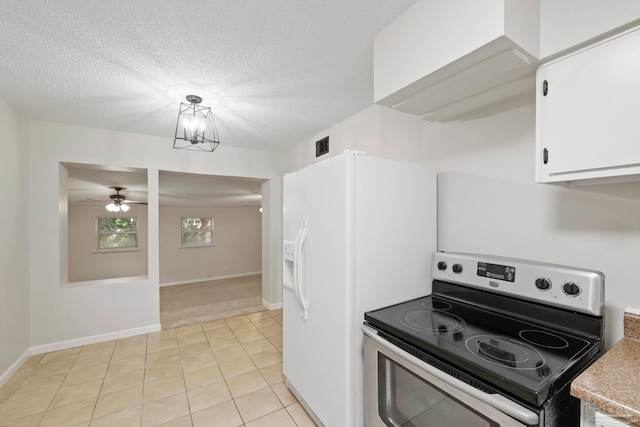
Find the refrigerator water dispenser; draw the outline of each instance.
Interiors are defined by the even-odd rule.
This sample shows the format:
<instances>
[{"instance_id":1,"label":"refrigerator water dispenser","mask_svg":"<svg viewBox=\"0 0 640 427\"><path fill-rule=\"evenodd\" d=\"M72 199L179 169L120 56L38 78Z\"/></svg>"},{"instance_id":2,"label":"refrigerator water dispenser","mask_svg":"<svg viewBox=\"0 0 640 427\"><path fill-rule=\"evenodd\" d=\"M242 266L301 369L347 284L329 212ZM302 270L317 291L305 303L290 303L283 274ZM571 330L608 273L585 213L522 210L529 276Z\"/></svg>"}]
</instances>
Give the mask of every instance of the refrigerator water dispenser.
<instances>
[{"instance_id":1,"label":"refrigerator water dispenser","mask_svg":"<svg viewBox=\"0 0 640 427\"><path fill-rule=\"evenodd\" d=\"M284 261L283 276L283 285L293 290L294 284L294 271L295 251L296 243L293 241L283 241L283 257Z\"/></svg>"}]
</instances>

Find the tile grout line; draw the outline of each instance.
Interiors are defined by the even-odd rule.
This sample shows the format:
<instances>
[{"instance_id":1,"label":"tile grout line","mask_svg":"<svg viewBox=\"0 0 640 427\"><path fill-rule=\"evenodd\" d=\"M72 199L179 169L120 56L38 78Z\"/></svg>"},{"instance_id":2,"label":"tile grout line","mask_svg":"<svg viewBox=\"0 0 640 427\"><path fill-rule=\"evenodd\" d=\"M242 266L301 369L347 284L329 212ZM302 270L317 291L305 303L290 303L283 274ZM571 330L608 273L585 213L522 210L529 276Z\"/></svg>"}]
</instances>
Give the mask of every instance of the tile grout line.
<instances>
[{"instance_id":1,"label":"tile grout line","mask_svg":"<svg viewBox=\"0 0 640 427\"><path fill-rule=\"evenodd\" d=\"M223 374L224 380L228 387L235 407L243 423L243 426L247 426L243 415L239 408L235 398L229 387L226 376ZM238 338L236 334L225 319L225 322L233 334L236 339L246 353L246 350ZM258 371L263 378L262 374L257 366L251 357L247 354L252 363ZM247 317L250 323L252 321Z\"/></svg>"},{"instance_id":2,"label":"tile grout line","mask_svg":"<svg viewBox=\"0 0 640 427\"><path fill-rule=\"evenodd\" d=\"M180 362L182 375L182 381L184 386L185 392L185 396L187 400L187 405L189 409L189 419L192 426L193 426L193 420L191 408L191 402L190 402L188 386L186 380L186 372L182 363L182 358L183 352L177 332L177 328L174 328L176 336L176 340L178 348L178 353L180 358ZM200 328L204 334L204 331L200 323ZM166 422L174 421L175 420L170 420ZM205 337L206 339L206 334Z\"/></svg>"},{"instance_id":3,"label":"tile grout line","mask_svg":"<svg viewBox=\"0 0 640 427\"><path fill-rule=\"evenodd\" d=\"M48 412L51 408L52 410L51 405L55 399L67 378L68 378L69 374L75 365L84 346L81 346L69 369L66 373L62 381L56 390L55 394L52 397L47 407L42 414L39 420L37 426L41 425L44 420ZM40 365L43 359L44 359L46 355L41 359L36 366ZM94 404L94 410L97 403L97 398ZM24 380L21 385L24 384ZM72 349L67 349L70 350Z\"/></svg>"},{"instance_id":4,"label":"tile grout line","mask_svg":"<svg viewBox=\"0 0 640 427\"><path fill-rule=\"evenodd\" d=\"M282 357L281 342L280 347L271 340L281 334L275 333L270 336L265 335L269 328L275 327L276 325L282 328L281 317L281 313L274 317L271 312L266 311L264 316L259 315L260 312L236 315L228 318L218 319L213 321L221 320L225 328L229 330L242 351L251 362L252 370L256 370L266 385L257 390L267 389L276 398L280 408L261 415L255 419L251 420L246 420L239 407L236 400L251 393L246 393L241 396L235 397L231 392L229 380L243 374L235 375L229 378L221 372L222 379L243 425L256 421L262 418L284 409L288 417L297 425L297 423L287 408L286 404L274 389L274 384L270 383L262 369L281 363ZM99 388L91 409L91 413L88 421L89 425L100 418L111 416L116 413L125 412L123 411L117 411L111 414L107 414L102 417L95 418L97 407L105 389L107 377L114 362L114 358L118 349L118 344L122 344L124 340L116 339L109 351L108 359L104 362L105 366L104 373L99 377L94 379L100 380ZM175 340L178 352L181 373L185 396L187 400L188 414L182 415L174 419L162 421L165 422L171 422L184 417L186 422L186 415L189 415L189 419L192 426L194 426L194 422L192 410L192 403L189 398L189 393L186 378L185 366L183 363L183 359L186 355L184 347L189 345L189 341L183 338L182 345L179 336L187 337L189 333L182 335L178 334L177 328L172 328L173 332L171 335ZM53 410L52 406L56 398L64 387L63 386L70 376L74 369L79 366L77 361L87 358L87 364L91 367L91 356L85 356L91 352L84 352L88 346L81 346L73 356L68 369L64 371L64 375L48 403L46 408L39 417L38 425L43 423L48 411ZM144 343L143 372L142 378L141 393L139 405L140 409L140 414L138 419L140 426L143 426L144 414L144 401L145 391L148 385L145 380L149 379L148 363L150 360L150 343L151 345L150 333L146 333L140 341ZM4 400L0 406L1 409L11 397L24 385L24 381L30 377L39 366L47 365L42 363L47 354L45 354L36 362L29 369L25 374L24 378L8 396ZM214 328L205 330L205 326L199 322L198 330L192 333L203 334L208 347L207 352L210 352L215 362L219 367L220 361L215 354L211 339L207 332L218 328ZM274 350L280 355L275 363L270 363L269 359L264 359L268 365L260 368L254 358L261 353L269 352ZM250 353L246 347L252 343L264 339L265 341L265 346L268 342L268 347L259 351L255 351L259 346L254 347L254 352ZM125 343L121 349L126 349L129 345L140 345L136 343ZM240 322L228 321L233 318L244 319ZM244 333L252 333L257 332L255 336L249 335L242 337ZM245 323L251 327L248 331L242 327ZM72 405L80 402L72 402L58 407L61 407ZM136 405L125 410L138 407ZM274 322L273 324L265 321L270 321ZM129 357L125 357L123 360L129 359ZM159 333L166 332L161 330Z\"/></svg>"},{"instance_id":5,"label":"tile grout line","mask_svg":"<svg viewBox=\"0 0 640 427\"><path fill-rule=\"evenodd\" d=\"M287 407L278 395L273 389L273 385L268 382L264 376L261 370L255 365L258 369L258 371L261 375L265 381L272 392L276 397L282 406L282 408L276 410L268 414L262 416L253 421L269 415L284 409L288 416L297 427L298 424L293 418L287 409ZM265 339L267 339L275 349L279 351L282 356L282 353L265 335ZM283 326L275 320L268 311L269 318L273 320L281 327ZM249 319L259 331L259 326L255 322L249 318Z\"/></svg>"},{"instance_id":6,"label":"tile grout line","mask_svg":"<svg viewBox=\"0 0 640 427\"><path fill-rule=\"evenodd\" d=\"M144 370L142 380L142 389L140 407L141 407L140 412L139 422L139 426L142 426L144 413L144 395L146 383L147 367L147 363L149 351L149 333L146 334L145 345L144 366ZM106 374L105 377L106 379Z\"/></svg>"}]
</instances>

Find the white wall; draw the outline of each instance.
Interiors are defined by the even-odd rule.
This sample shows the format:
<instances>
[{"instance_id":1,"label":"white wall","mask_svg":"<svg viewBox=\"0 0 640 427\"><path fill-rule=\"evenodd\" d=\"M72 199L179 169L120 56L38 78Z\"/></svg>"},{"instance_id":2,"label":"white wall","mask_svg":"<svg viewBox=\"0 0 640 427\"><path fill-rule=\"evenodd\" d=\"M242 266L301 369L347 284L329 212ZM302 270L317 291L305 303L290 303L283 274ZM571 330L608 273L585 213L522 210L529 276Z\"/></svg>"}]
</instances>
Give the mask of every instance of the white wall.
<instances>
[{"instance_id":1,"label":"white wall","mask_svg":"<svg viewBox=\"0 0 640 427\"><path fill-rule=\"evenodd\" d=\"M0 197L4 205L0 212L0 224L2 224L2 244L0 244L0 386L7 380L9 376L18 366L14 363L25 354L29 347L29 305L28 254L29 208L26 166L27 162L26 135L27 124L25 119L20 116L0 98Z\"/></svg>"},{"instance_id":2,"label":"white wall","mask_svg":"<svg viewBox=\"0 0 640 427\"><path fill-rule=\"evenodd\" d=\"M483 253L542 261L601 271L606 275L606 329L607 347L621 339L624 307L640 307L640 265L637 261L640 247L640 202L617 197L605 194L534 183L534 144L535 114L533 106L524 107L502 114L478 120L441 124L425 122L411 116L397 117L400 113L374 106L322 134L348 135L340 144L346 147L353 141L353 147L367 151L372 155L428 163L438 171L438 250ZM295 170L315 161L311 150L312 138L288 152L287 170ZM414 140L417 126L420 130L418 143Z\"/></svg>"},{"instance_id":3,"label":"white wall","mask_svg":"<svg viewBox=\"0 0 640 427\"><path fill-rule=\"evenodd\" d=\"M393 159L420 162L423 149L420 143L423 138L424 126L423 122L409 115L377 105L372 105L364 110L297 145L290 150L286 152L286 171L291 172L338 154L348 149L365 151L370 155ZM315 158L315 141L329 135L329 153Z\"/></svg>"},{"instance_id":4,"label":"white wall","mask_svg":"<svg viewBox=\"0 0 640 427\"><path fill-rule=\"evenodd\" d=\"M605 187L598 189L605 194L534 183L534 137L535 121L534 106L529 106L484 119L438 126L425 123L424 161L433 165L439 172L438 250L484 253L542 261L601 271L606 275L606 331L607 347L621 339L623 332L622 323L625 306L640 308L640 266L636 259L640 249L640 201L613 197L615 185L610 186L610 196ZM444 174L449 171L464 172L460 174Z\"/></svg>"},{"instance_id":5,"label":"white wall","mask_svg":"<svg viewBox=\"0 0 640 427\"><path fill-rule=\"evenodd\" d=\"M68 276L69 282L76 282L139 276L147 276L148 262L148 244L147 207L143 205L132 205L126 216L137 218L138 228L137 234L138 244L138 250L118 252L96 252L97 244L97 217L114 217L118 215L106 211L104 204L87 204L83 205L73 204L68 207L68 261Z\"/></svg>"},{"instance_id":6,"label":"white wall","mask_svg":"<svg viewBox=\"0 0 640 427\"><path fill-rule=\"evenodd\" d=\"M159 234L160 284L165 285L260 273L262 260L261 241L261 215L257 207L235 208L195 208L159 207ZM104 210L104 205L71 204L69 208L68 226L69 282L76 282L139 276L148 276L148 243L147 206L132 204L126 215L138 217L138 250L119 252L97 252L96 218L100 216L116 216ZM180 225L181 217L214 217L215 247L180 248Z\"/></svg>"},{"instance_id":7,"label":"white wall","mask_svg":"<svg viewBox=\"0 0 640 427\"><path fill-rule=\"evenodd\" d=\"M485 253L529 259L602 271L605 275L606 345L610 347L623 336L623 315L625 307L640 308L640 270L636 258L640 251L640 202L573 189L533 183L520 183L451 172L439 174L439 227L440 239L439 250Z\"/></svg>"},{"instance_id":8,"label":"white wall","mask_svg":"<svg viewBox=\"0 0 640 427\"><path fill-rule=\"evenodd\" d=\"M158 197L159 170L266 179L272 195L280 196L282 171L280 155L256 150L236 149L222 145L213 153L193 152L173 149L171 138L161 138L36 121L29 122L29 171L30 235L31 343L38 350L47 350L46 345L54 343L73 344L86 337L109 338L116 333L139 333L159 327L159 233L149 233L148 277L135 280L117 280L79 285L68 285L66 273L67 260L65 175L58 163L64 162L109 165L147 169L149 198L148 215L149 230L157 230L159 226ZM263 286L269 289L281 286L281 264L272 258L264 271ZM281 236L281 210L272 210L267 227L272 236ZM282 242L274 242L279 251Z\"/></svg>"},{"instance_id":9,"label":"white wall","mask_svg":"<svg viewBox=\"0 0 640 427\"><path fill-rule=\"evenodd\" d=\"M280 178L278 188L268 182L262 183L262 206L263 210L262 215L262 290L263 304L271 309L277 309L282 307L282 231L282 215L283 211L282 186L282 181ZM276 221L279 227L268 226ZM277 268L269 268L269 266L277 266ZM264 286L268 283L273 286Z\"/></svg>"},{"instance_id":10,"label":"white wall","mask_svg":"<svg viewBox=\"0 0 640 427\"><path fill-rule=\"evenodd\" d=\"M617 0L613 1L605 0L540 0L540 42L541 58L545 58L606 33L617 28L640 23L640 2L636 0Z\"/></svg>"},{"instance_id":11,"label":"white wall","mask_svg":"<svg viewBox=\"0 0 640 427\"><path fill-rule=\"evenodd\" d=\"M377 105L372 106L296 146L286 153L286 171L294 171L342 152L346 149L362 150L373 156L413 162L429 162L441 170L463 170L471 173L526 182L533 180L534 168L533 158L534 148L534 107L516 110L517 114L501 114L488 119L463 122L441 123L426 122L410 115ZM327 135L330 137L330 153L315 159L315 141Z\"/></svg>"},{"instance_id":12,"label":"white wall","mask_svg":"<svg viewBox=\"0 0 640 427\"><path fill-rule=\"evenodd\" d=\"M203 208L161 207L159 220L160 230L159 238L160 252L160 285L186 283L195 281L260 273L262 268L261 215L257 207L227 208ZM214 246L181 248L181 217L212 217L214 222Z\"/></svg>"}]
</instances>

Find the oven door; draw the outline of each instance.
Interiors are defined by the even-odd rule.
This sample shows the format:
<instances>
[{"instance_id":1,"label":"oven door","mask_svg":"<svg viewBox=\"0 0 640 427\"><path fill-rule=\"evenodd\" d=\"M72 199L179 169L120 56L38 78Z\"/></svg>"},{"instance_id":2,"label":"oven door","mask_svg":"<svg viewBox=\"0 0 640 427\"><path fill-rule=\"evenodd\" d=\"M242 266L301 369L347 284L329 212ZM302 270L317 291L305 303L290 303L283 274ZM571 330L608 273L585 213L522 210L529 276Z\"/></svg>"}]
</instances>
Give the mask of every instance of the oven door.
<instances>
[{"instance_id":1,"label":"oven door","mask_svg":"<svg viewBox=\"0 0 640 427\"><path fill-rule=\"evenodd\" d=\"M362 329L365 335L364 345L365 419L367 427L431 426L450 427L529 427L542 425L539 414L499 394L486 393L451 376L402 350L379 336L375 330L363 324Z\"/></svg>"}]
</instances>

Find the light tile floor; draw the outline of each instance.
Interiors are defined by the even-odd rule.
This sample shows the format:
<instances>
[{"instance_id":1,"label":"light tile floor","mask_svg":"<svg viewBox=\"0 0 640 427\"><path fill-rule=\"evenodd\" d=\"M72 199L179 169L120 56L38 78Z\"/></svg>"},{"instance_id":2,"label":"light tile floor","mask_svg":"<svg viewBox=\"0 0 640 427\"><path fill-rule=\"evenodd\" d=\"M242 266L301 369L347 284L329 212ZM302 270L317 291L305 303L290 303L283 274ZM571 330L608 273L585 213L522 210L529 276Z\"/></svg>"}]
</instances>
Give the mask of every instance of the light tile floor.
<instances>
[{"instance_id":1,"label":"light tile floor","mask_svg":"<svg viewBox=\"0 0 640 427\"><path fill-rule=\"evenodd\" d=\"M0 426L41 427L102 427L106 426L223 427L311 426L315 425L285 385L282 370L282 311L277 310L239 316L39 355L32 356L0 390Z\"/></svg>"}]
</instances>

